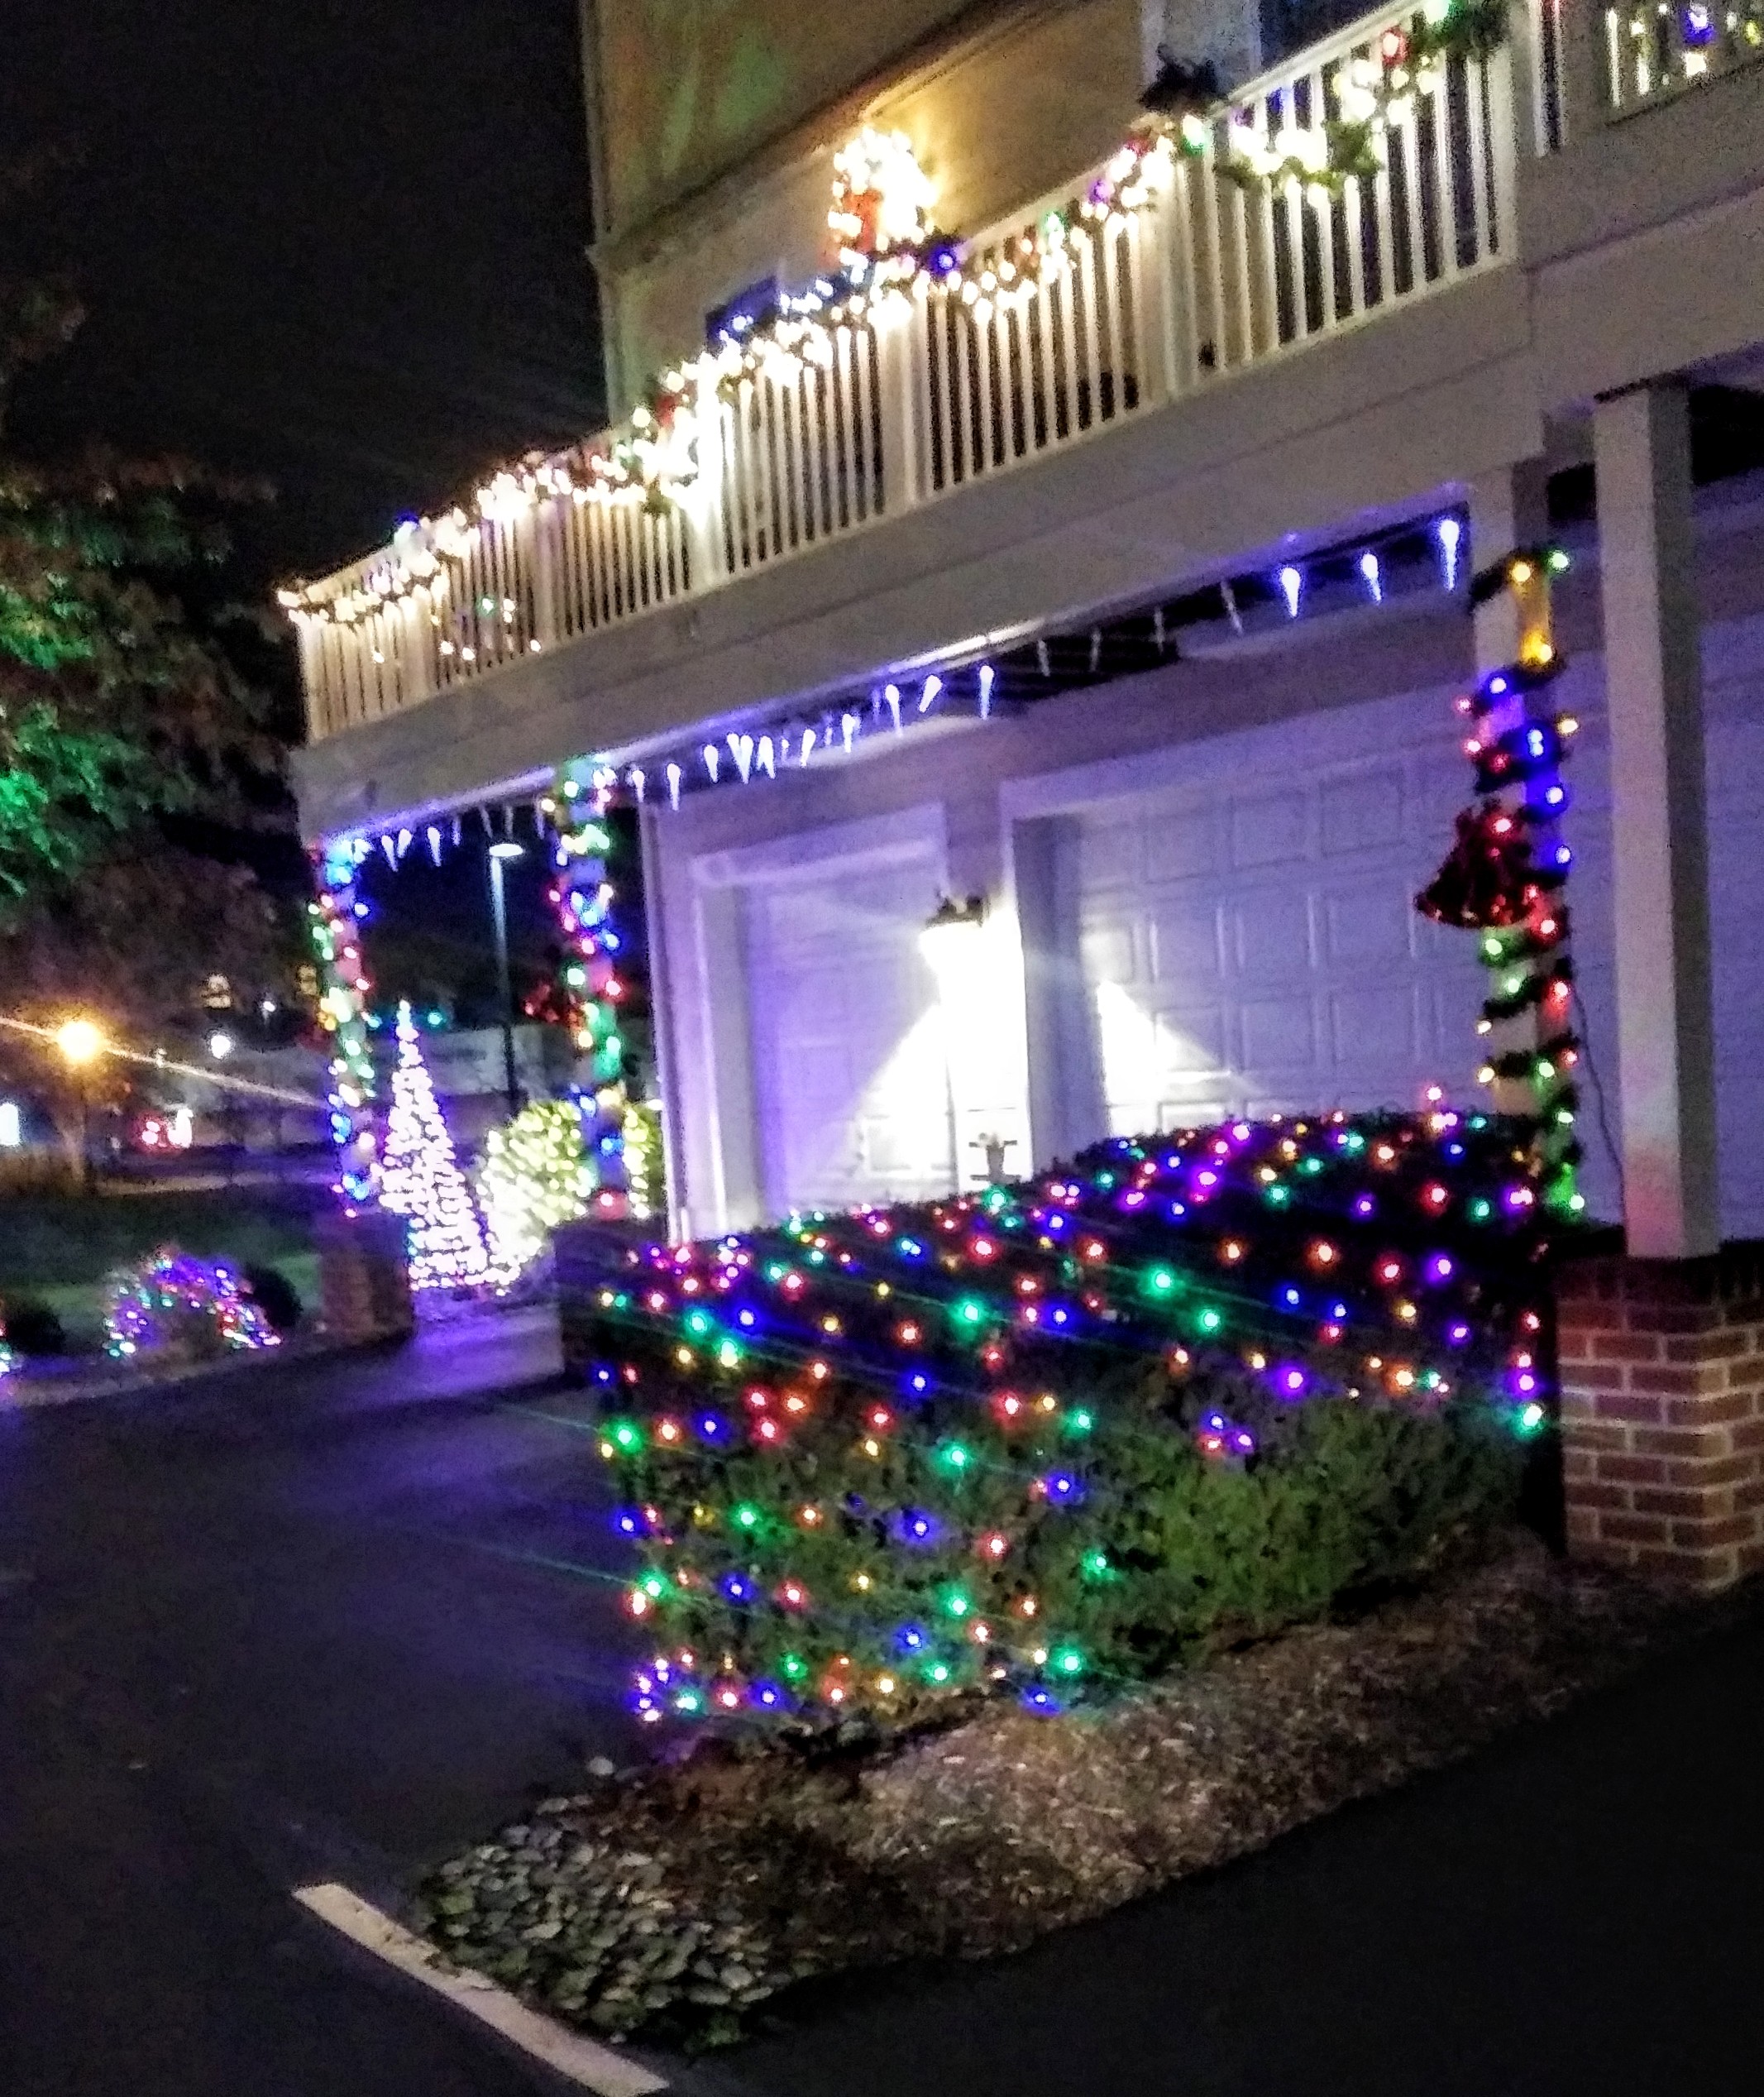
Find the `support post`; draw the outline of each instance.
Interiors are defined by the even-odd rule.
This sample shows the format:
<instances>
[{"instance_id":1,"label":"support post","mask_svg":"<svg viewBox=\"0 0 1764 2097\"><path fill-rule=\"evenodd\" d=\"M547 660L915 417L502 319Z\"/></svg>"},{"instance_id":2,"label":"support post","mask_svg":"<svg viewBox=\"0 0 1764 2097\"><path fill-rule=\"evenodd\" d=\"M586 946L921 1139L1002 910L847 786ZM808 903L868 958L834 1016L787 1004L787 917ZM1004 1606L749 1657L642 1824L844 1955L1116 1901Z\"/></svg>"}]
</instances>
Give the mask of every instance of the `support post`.
<instances>
[{"instance_id":1,"label":"support post","mask_svg":"<svg viewBox=\"0 0 1764 2097\"><path fill-rule=\"evenodd\" d=\"M1684 1259L1712 1252L1719 1243L1704 744L1692 519L1688 395L1682 384L1669 381L1598 403L1594 415L1612 780L1612 821L1625 1218L1631 1256Z\"/></svg>"},{"instance_id":2,"label":"support post","mask_svg":"<svg viewBox=\"0 0 1764 2097\"><path fill-rule=\"evenodd\" d=\"M1764 1268L1755 1247L1719 1245L1705 771L1692 522L1688 398L1682 384L1667 381L1597 403L1594 416L1609 732L1626 1255L1570 1266L1558 1288L1567 1539L1573 1552L1714 1588L1764 1567Z\"/></svg>"}]
</instances>

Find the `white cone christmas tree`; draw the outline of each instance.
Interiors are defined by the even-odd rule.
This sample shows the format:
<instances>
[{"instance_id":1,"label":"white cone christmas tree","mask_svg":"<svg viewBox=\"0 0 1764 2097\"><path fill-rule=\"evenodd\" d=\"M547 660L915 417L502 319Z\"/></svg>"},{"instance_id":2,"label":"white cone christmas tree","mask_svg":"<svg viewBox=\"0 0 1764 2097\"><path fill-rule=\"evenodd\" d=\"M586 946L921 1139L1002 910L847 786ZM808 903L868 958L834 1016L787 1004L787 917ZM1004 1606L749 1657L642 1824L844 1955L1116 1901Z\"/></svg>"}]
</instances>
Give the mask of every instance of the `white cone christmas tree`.
<instances>
[{"instance_id":1,"label":"white cone christmas tree","mask_svg":"<svg viewBox=\"0 0 1764 2097\"><path fill-rule=\"evenodd\" d=\"M472 1286L487 1281L489 1266L481 1225L468 1183L459 1166L420 1048L418 1034L408 1003L402 1003L398 1015L399 1062L394 1074L382 1158L382 1204L409 1218L411 1284L414 1290Z\"/></svg>"}]
</instances>

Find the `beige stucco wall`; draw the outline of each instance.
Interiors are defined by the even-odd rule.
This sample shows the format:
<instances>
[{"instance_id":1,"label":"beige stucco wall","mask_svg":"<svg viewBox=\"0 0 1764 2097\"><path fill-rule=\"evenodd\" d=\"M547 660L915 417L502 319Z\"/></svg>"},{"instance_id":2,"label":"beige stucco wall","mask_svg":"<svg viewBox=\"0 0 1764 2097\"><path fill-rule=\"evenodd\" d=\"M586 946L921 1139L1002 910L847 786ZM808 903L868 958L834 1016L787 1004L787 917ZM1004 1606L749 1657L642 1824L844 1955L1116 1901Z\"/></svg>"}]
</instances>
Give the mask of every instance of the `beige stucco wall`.
<instances>
[{"instance_id":1,"label":"beige stucco wall","mask_svg":"<svg viewBox=\"0 0 1764 2097\"><path fill-rule=\"evenodd\" d=\"M731 0L724 8L605 6L601 40L608 49L601 87L610 200L600 251L616 407L627 405L651 372L700 344L706 314L741 289L774 274L786 285L807 280L829 260L825 222L834 151L865 121L905 131L939 186L938 221L955 234L978 229L1089 167L1116 144L1135 115L1143 60L1140 0L1027 0L1018 8L890 0L868 11L806 7L786 0ZM791 41L806 48L763 116L670 150L664 165L651 138L661 80L643 90L648 113L640 118L627 72L683 66L687 18L714 16L717 51L726 55L789 18ZM654 17L667 32L643 47L642 25ZM925 32L954 25L959 32L941 46ZM823 17L839 27L821 37Z\"/></svg>"}]
</instances>

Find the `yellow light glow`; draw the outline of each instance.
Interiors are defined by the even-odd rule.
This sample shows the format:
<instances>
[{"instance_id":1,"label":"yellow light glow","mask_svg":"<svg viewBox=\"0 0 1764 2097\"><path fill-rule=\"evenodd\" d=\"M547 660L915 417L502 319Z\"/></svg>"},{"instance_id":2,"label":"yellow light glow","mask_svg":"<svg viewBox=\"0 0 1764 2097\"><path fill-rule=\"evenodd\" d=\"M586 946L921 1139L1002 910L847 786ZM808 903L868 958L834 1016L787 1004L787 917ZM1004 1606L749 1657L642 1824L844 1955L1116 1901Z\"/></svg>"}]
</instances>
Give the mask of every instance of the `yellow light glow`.
<instances>
[{"instance_id":1,"label":"yellow light glow","mask_svg":"<svg viewBox=\"0 0 1764 2097\"><path fill-rule=\"evenodd\" d=\"M62 1024L55 1035L56 1046L67 1062L76 1068L89 1065L107 1051L108 1044L100 1027L88 1017L71 1017Z\"/></svg>"}]
</instances>

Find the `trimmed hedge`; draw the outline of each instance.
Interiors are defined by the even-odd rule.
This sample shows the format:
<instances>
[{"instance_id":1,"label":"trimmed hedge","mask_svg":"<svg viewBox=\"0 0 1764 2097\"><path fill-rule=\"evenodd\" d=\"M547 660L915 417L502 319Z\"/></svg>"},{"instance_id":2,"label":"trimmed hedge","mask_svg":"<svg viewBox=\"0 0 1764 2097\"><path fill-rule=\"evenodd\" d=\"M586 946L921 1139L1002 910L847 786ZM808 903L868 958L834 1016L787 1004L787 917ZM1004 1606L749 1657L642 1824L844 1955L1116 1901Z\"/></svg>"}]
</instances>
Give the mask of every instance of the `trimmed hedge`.
<instances>
[{"instance_id":1,"label":"trimmed hedge","mask_svg":"<svg viewBox=\"0 0 1764 2097\"><path fill-rule=\"evenodd\" d=\"M928 1207L813 1218L703 1247L613 1249L594 1300L596 1380L608 1402L600 1446L619 1480L618 1521L643 1558L628 1606L657 1645L633 1691L645 1717L796 1713L813 1722L906 1715L963 1692L1015 1692L1037 1709L1155 1672L1201 1644L1261 1634L1325 1610L1347 1589L1414 1573L1513 1511L1526 1439L1544 1424L1541 1273L1551 1245L1515 1127L1445 1115L1250 1123L1107 1147L1037 1182Z\"/></svg>"}]
</instances>

